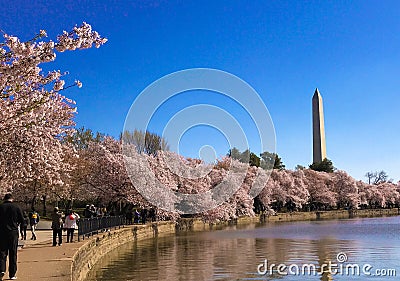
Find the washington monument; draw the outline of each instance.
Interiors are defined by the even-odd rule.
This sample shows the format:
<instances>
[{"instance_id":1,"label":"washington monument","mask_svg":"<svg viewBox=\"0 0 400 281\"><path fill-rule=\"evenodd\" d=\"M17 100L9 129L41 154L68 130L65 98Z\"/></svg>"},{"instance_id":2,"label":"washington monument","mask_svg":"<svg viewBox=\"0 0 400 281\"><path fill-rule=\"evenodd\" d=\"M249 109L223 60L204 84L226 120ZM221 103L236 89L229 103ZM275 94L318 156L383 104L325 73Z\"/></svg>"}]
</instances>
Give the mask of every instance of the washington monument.
<instances>
[{"instance_id":1,"label":"washington monument","mask_svg":"<svg viewBox=\"0 0 400 281\"><path fill-rule=\"evenodd\" d=\"M319 163L323 161L326 157L326 149L325 134L324 121L323 104L322 97L317 89L316 89L312 99L313 136L313 163Z\"/></svg>"}]
</instances>

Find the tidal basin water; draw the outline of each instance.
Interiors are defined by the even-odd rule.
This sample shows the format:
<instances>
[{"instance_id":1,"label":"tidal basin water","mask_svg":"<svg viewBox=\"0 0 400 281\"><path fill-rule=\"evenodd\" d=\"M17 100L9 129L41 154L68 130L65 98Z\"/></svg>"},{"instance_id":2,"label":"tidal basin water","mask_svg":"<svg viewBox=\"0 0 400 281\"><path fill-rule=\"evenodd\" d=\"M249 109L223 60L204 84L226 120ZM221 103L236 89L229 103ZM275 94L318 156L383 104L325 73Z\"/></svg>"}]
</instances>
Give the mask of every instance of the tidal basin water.
<instances>
[{"instance_id":1,"label":"tidal basin water","mask_svg":"<svg viewBox=\"0 0 400 281\"><path fill-rule=\"evenodd\" d=\"M166 281L175 280L189 281L214 280L377 280L398 280L400 275L400 216L392 217L355 219L326 221L267 223L228 227L219 230L204 232L185 232L175 235L129 243L115 250L94 267L89 280L147 281L162 280ZM269 271L272 264L276 265Z\"/></svg>"}]
</instances>

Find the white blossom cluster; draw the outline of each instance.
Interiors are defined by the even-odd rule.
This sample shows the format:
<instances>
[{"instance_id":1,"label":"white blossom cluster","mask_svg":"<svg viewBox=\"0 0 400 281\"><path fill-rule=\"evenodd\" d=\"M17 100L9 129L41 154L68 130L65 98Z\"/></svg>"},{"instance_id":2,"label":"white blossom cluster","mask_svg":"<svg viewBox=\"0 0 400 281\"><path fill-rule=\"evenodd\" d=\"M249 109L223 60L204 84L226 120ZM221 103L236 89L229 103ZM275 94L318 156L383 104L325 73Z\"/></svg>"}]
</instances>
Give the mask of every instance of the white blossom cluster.
<instances>
[{"instance_id":1,"label":"white blossom cluster","mask_svg":"<svg viewBox=\"0 0 400 281\"><path fill-rule=\"evenodd\" d=\"M30 188L36 191L44 188L51 189L65 186L68 172L73 168L65 159L74 154L73 149L61 141L63 137L71 133L74 126L73 118L76 111L75 101L67 98L58 92L66 88L65 82L61 77L66 74L57 69L43 74L40 64L56 60L56 51L71 50L89 48L93 45L99 47L107 41L94 31L87 23L83 23L81 27L75 27L66 37L64 33L55 41L38 41L47 36L45 30L40 30L39 34L31 40L22 43L18 37L4 34L4 42L0 44L0 192L3 193L8 190L20 190L24 188ZM81 87L82 83L76 79L74 85Z\"/></svg>"}]
</instances>

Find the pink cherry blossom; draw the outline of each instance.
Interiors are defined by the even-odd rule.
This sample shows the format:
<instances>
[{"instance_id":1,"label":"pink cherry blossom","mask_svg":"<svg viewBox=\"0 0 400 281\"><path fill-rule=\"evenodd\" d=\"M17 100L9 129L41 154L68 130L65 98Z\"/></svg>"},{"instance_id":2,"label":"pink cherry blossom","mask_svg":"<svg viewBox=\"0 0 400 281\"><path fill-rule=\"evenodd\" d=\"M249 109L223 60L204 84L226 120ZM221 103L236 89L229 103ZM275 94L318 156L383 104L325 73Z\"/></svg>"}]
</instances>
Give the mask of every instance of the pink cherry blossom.
<instances>
[{"instance_id":1,"label":"pink cherry blossom","mask_svg":"<svg viewBox=\"0 0 400 281\"><path fill-rule=\"evenodd\" d=\"M75 103L58 92L64 88L65 81L60 78L66 74L58 70L42 73L41 64L55 60L56 56L55 50L89 47L102 44L106 41L96 33L93 32L88 24L84 23L81 27L77 27L70 33L75 41L66 43L64 37L57 41L38 41L39 39L47 36L45 31L41 30L38 36L27 42L21 42L18 37L4 34L4 43L0 45L0 177L0 191L27 188L32 189L34 194L66 185L63 181L64 174L72 169L65 159L68 148L61 141L64 136L71 134L74 128L73 118L76 111Z\"/></svg>"}]
</instances>

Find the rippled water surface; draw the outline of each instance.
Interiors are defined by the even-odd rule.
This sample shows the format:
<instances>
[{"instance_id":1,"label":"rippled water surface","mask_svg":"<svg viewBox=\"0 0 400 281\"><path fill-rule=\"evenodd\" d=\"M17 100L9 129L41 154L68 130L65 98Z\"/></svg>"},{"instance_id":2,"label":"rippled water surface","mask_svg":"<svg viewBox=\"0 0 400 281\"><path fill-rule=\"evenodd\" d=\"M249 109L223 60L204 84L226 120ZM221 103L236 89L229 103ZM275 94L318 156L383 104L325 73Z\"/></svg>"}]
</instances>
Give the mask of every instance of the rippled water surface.
<instances>
[{"instance_id":1,"label":"rippled water surface","mask_svg":"<svg viewBox=\"0 0 400 281\"><path fill-rule=\"evenodd\" d=\"M273 223L230 227L221 230L205 232L192 232L129 243L114 251L100 262L93 270L89 280L130 280L134 281L175 280L189 281L214 280L353 280L398 280L400 275L400 217L385 217L383 218L351 219L347 220L300 222ZM273 264L285 264L280 273L277 267L260 275L257 268L263 273L265 267L258 266L267 260L268 269ZM327 269L330 262L339 266L332 266L332 272L338 274L331 274ZM340 253L339 258L348 259L344 263L339 263L336 256ZM310 274L306 268L316 269ZM325 272L321 273L321 267L324 263ZM396 273L397 277L386 276ZM307 275L300 275L303 270Z\"/></svg>"}]
</instances>

